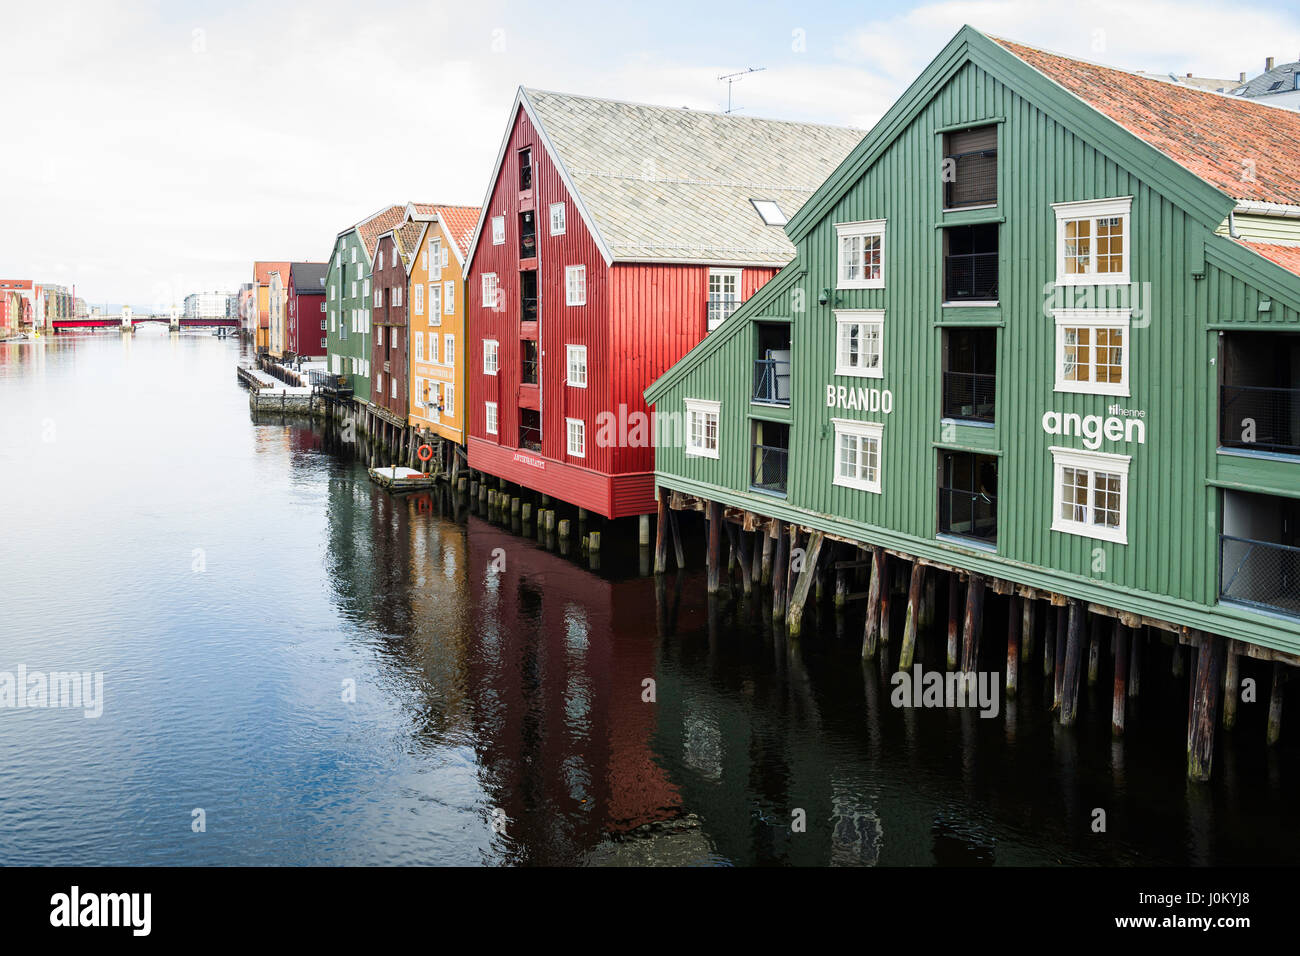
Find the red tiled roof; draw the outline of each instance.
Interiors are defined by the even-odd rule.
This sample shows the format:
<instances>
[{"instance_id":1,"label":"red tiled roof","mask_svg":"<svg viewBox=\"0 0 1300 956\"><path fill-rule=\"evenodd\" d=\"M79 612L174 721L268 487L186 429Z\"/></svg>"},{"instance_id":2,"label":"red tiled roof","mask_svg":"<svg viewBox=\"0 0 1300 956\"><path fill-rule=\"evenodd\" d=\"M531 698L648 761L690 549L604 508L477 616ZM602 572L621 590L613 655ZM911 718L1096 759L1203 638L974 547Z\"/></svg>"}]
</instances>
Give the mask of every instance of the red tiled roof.
<instances>
[{"instance_id":1,"label":"red tiled roof","mask_svg":"<svg viewBox=\"0 0 1300 956\"><path fill-rule=\"evenodd\" d=\"M286 282L290 265L289 261L254 261L254 282L260 285L269 285L270 273L278 271Z\"/></svg>"},{"instance_id":2,"label":"red tiled roof","mask_svg":"<svg viewBox=\"0 0 1300 956\"><path fill-rule=\"evenodd\" d=\"M1300 246L1294 246L1246 241L1241 241L1242 245L1296 275L1300 275Z\"/></svg>"},{"instance_id":3,"label":"red tiled roof","mask_svg":"<svg viewBox=\"0 0 1300 956\"><path fill-rule=\"evenodd\" d=\"M992 38L1009 51L1199 177L1235 199L1300 206L1300 112L1263 105L1255 101L1164 82L1042 51L1003 39Z\"/></svg>"},{"instance_id":4,"label":"red tiled roof","mask_svg":"<svg viewBox=\"0 0 1300 956\"><path fill-rule=\"evenodd\" d=\"M456 243L463 260L468 254L469 246L481 212L480 207L458 206L440 206L434 207L434 212L442 222L446 231Z\"/></svg>"},{"instance_id":5,"label":"red tiled roof","mask_svg":"<svg viewBox=\"0 0 1300 956\"><path fill-rule=\"evenodd\" d=\"M368 218L360 222L354 227L357 231L362 244L369 254L373 254L375 240L381 234L399 226L404 221L406 205L391 205Z\"/></svg>"}]
</instances>

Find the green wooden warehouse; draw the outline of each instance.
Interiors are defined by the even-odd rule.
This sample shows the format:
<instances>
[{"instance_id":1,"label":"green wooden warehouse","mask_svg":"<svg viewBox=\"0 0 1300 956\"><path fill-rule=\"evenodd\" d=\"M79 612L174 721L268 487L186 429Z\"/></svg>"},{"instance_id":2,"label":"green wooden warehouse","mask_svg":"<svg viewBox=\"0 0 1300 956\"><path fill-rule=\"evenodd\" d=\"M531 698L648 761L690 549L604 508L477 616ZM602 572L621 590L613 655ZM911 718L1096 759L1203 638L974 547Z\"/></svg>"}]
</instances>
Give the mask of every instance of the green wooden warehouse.
<instances>
[{"instance_id":1,"label":"green wooden warehouse","mask_svg":"<svg viewBox=\"0 0 1300 956\"><path fill-rule=\"evenodd\" d=\"M873 561L863 655L888 638L889 565L911 569L901 663L910 663L919 601L948 579L950 667L974 671L986 588L1010 600L1007 679L1012 685L1038 622L1054 670L1061 721L1072 721L1089 622L1116 647L1116 731L1122 731L1129 641L1160 633L1196 650L1195 707L1189 720L1189 774L1207 777L1224 672L1233 686L1240 654L1274 662L1274 738L1284 669L1300 662L1300 268L1300 114L1024 47L965 27L959 32L785 228L798 253L787 267L645 392L656 411L660 529L656 567L665 568L678 509L703 510L709 521L710 588L721 587L724 540L736 550L746 589L771 564L776 613L797 633L806 595L831 552ZM808 559L796 575L787 556L797 546ZM1231 722L1237 696L1226 695L1224 720Z\"/></svg>"}]
</instances>

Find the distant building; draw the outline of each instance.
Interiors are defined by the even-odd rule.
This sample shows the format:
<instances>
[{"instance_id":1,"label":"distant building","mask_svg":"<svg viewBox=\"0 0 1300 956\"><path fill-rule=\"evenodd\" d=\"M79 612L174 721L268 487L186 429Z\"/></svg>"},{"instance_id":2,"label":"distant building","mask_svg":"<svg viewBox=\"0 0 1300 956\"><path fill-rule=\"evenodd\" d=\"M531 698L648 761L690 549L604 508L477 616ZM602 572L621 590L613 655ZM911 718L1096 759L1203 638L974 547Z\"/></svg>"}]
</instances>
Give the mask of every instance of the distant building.
<instances>
[{"instance_id":1,"label":"distant building","mask_svg":"<svg viewBox=\"0 0 1300 956\"><path fill-rule=\"evenodd\" d=\"M324 358L327 351L327 331L325 297L325 282L329 267L327 263L300 262L291 264L285 321L287 330L287 351L299 356Z\"/></svg>"},{"instance_id":2,"label":"distant building","mask_svg":"<svg viewBox=\"0 0 1300 956\"><path fill-rule=\"evenodd\" d=\"M285 328L285 301L289 277L289 270L286 263L286 268L271 271L268 276L267 313L268 317L267 340L267 352L274 358L282 358L287 348L287 336Z\"/></svg>"},{"instance_id":3,"label":"distant building","mask_svg":"<svg viewBox=\"0 0 1300 956\"><path fill-rule=\"evenodd\" d=\"M270 312L270 278L272 272L280 272L286 284L290 263L286 261L255 261L253 284L255 288L255 316L250 317L250 337L259 349L269 348Z\"/></svg>"},{"instance_id":4,"label":"distant building","mask_svg":"<svg viewBox=\"0 0 1300 956\"><path fill-rule=\"evenodd\" d=\"M214 291L188 294L184 300L183 315L184 319L221 319L227 317L229 293Z\"/></svg>"},{"instance_id":5,"label":"distant building","mask_svg":"<svg viewBox=\"0 0 1300 956\"><path fill-rule=\"evenodd\" d=\"M1239 85L1244 78L1244 74L1237 80L1194 76L1191 72L1181 75L1167 73L1137 71L1137 75L1141 77L1212 92L1226 93Z\"/></svg>"},{"instance_id":6,"label":"distant building","mask_svg":"<svg viewBox=\"0 0 1300 956\"><path fill-rule=\"evenodd\" d=\"M32 326L36 312L37 288L32 280L0 280L0 296L10 293L16 294L20 301L17 311L10 314L9 319L14 329Z\"/></svg>"},{"instance_id":7,"label":"distant building","mask_svg":"<svg viewBox=\"0 0 1300 956\"><path fill-rule=\"evenodd\" d=\"M1229 91L1234 95L1248 97L1269 105L1296 109L1300 109L1300 61L1276 65L1273 56L1265 59L1265 71L1250 81L1245 81L1245 73L1241 74L1241 82Z\"/></svg>"}]
</instances>

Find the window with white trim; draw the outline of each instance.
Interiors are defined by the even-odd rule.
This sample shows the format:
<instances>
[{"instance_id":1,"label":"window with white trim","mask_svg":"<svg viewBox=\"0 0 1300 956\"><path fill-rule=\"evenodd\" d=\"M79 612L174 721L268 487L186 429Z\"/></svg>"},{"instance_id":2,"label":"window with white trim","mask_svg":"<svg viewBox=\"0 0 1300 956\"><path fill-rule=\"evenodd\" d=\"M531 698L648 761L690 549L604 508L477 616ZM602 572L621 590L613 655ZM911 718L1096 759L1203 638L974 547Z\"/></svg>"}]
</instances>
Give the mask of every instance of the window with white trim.
<instances>
[{"instance_id":1,"label":"window with white trim","mask_svg":"<svg viewBox=\"0 0 1300 956\"><path fill-rule=\"evenodd\" d=\"M485 375L497 375L499 370L499 342L496 340L485 339L483 342L483 371Z\"/></svg>"},{"instance_id":2,"label":"window with white trim","mask_svg":"<svg viewBox=\"0 0 1300 956\"><path fill-rule=\"evenodd\" d=\"M719 434L720 402L694 399L685 399L687 421L685 454L691 456L719 458Z\"/></svg>"},{"instance_id":3,"label":"window with white trim","mask_svg":"<svg viewBox=\"0 0 1300 956\"><path fill-rule=\"evenodd\" d=\"M383 347L384 341L383 331L384 327L380 326L377 331L376 337L377 339L377 344Z\"/></svg>"},{"instance_id":4,"label":"window with white trim","mask_svg":"<svg viewBox=\"0 0 1300 956\"><path fill-rule=\"evenodd\" d=\"M424 333L420 331L416 331L414 336L415 356L416 361L423 362L424 358Z\"/></svg>"},{"instance_id":5,"label":"window with white trim","mask_svg":"<svg viewBox=\"0 0 1300 956\"><path fill-rule=\"evenodd\" d=\"M441 325L441 284L432 282L429 286L429 324L434 325Z\"/></svg>"},{"instance_id":6,"label":"window with white trim","mask_svg":"<svg viewBox=\"0 0 1300 956\"><path fill-rule=\"evenodd\" d=\"M390 376L390 383L391 387L390 392L390 398L397 399L397 380L396 376Z\"/></svg>"},{"instance_id":7,"label":"window with white trim","mask_svg":"<svg viewBox=\"0 0 1300 956\"><path fill-rule=\"evenodd\" d=\"M881 493L883 424L854 421L842 419L832 419L835 433L835 453L836 457L833 484L876 493Z\"/></svg>"},{"instance_id":8,"label":"window with white trim","mask_svg":"<svg viewBox=\"0 0 1300 956\"><path fill-rule=\"evenodd\" d=\"M426 407L429 413L428 417L437 419L442 402L442 396L441 383L435 381L427 382L427 388Z\"/></svg>"},{"instance_id":9,"label":"window with white trim","mask_svg":"<svg viewBox=\"0 0 1300 956\"><path fill-rule=\"evenodd\" d=\"M373 304L377 307L382 307L383 303L383 289L379 287L376 287L374 294Z\"/></svg>"},{"instance_id":10,"label":"window with white trim","mask_svg":"<svg viewBox=\"0 0 1300 956\"><path fill-rule=\"evenodd\" d=\"M443 285L443 308L444 314L451 315L455 314L455 285L453 281L446 281Z\"/></svg>"},{"instance_id":11,"label":"window with white trim","mask_svg":"<svg viewBox=\"0 0 1300 956\"><path fill-rule=\"evenodd\" d=\"M1111 199L1053 204L1057 227L1056 261L1058 285L1128 284L1129 278L1130 223L1132 196Z\"/></svg>"},{"instance_id":12,"label":"window with white trim","mask_svg":"<svg viewBox=\"0 0 1300 956\"><path fill-rule=\"evenodd\" d=\"M357 263L357 249L354 245L351 249L351 259L352 263Z\"/></svg>"},{"instance_id":13,"label":"window with white trim","mask_svg":"<svg viewBox=\"0 0 1300 956\"><path fill-rule=\"evenodd\" d=\"M837 289L853 289L884 288L886 220L875 220L849 223L839 223L835 225L837 236Z\"/></svg>"},{"instance_id":14,"label":"window with white trim","mask_svg":"<svg viewBox=\"0 0 1300 956\"><path fill-rule=\"evenodd\" d=\"M491 218L492 241L492 245L504 244L505 240L505 216L495 216Z\"/></svg>"},{"instance_id":15,"label":"window with white trim","mask_svg":"<svg viewBox=\"0 0 1300 956\"><path fill-rule=\"evenodd\" d=\"M393 307L401 307L402 303L402 294L403 292L402 287L398 286L393 288L391 297Z\"/></svg>"},{"instance_id":16,"label":"window with white trim","mask_svg":"<svg viewBox=\"0 0 1300 956\"><path fill-rule=\"evenodd\" d=\"M430 244L433 263L430 278L434 280L441 280L441 272L443 265L443 257L440 239L433 239Z\"/></svg>"},{"instance_id":17,"label":"window with white trim","mask_svg":"<svg viewBox=\"0 0 1300 956\"><path fill-rule=\"evenodd\" d=\"M498 434L498 407L496 402L485 402L485 433L494 435Z\"/></svg>"},{"instance_id":18,"label":"window with white trim","mask_svg":"<svg viewBox=\"0 0 1300 956\"><path fill-rule=\"evenodd\" d=\"M567 454L572 457L585 457L585 424L582 419L566 418Z\"/></svg>"},{"instance_id":19,"label":"window with white trim","mask_svg":"<svg viewBox=\"0 0 1300 956\"><path fill-rule=\"evenodd\" d=\"M454 365L455 357L455 340L453 334L445 334L443 345L443 361L445 365Z\"/></svg>"},{"instance_id":20,"label":"window with white trim","mask_svg":"<svg viewBox=\"0 0 1300 956\"><path fill-rule=\"evenodd\" d=\"M1130 456L1057 447L1050 447L1053 456L1054 504L1052 530L1123 544L1127 544L1127 491Z\"/></svg>"},{"instance_id":21,"label":"window with white trim","mask_svg":"<svg viewBox=\"0 0 1300 956\"><path fill-rule=\"evenodd\" d=\"M430 332L428 346L428 360L433 363L439 363L439 334Z\"/></svg>"},{"instance_id":22,"label":"window with white trim","mask_svg":"<svg viewBox=\"0 0 1300 956\"><path fill-rule=\"evenodd\" d=\"M1061 309L1053 311L1056 329L1055 372L1055 391L1063 392L1125 396L1130 395L1129 374L1129 342L1131 309Z\"/></svg>"},{"instance_id":23,"label":"window with white trim","mask_svg":"<svg viewBox=\"0 0 1300 956\"><path fill-rule=\"evenodd\" d=\"M418 283L413 286L413 306L415 315L423 315L423 292L424 286Z\"/></svg>"},{"instance_id":24,"label":"window with white trim","mask_svg":"<svg viewBox=\"0 0 1300 956\"><path fill-rule=\"evenodd\" d=\"M381 249L378 253L377 259L376 270L383 270L384 266L384 254Z\"/></svg>"},{"instance_id":25,"label":"window with white trim","mask_svg":"<svg viewBox=\"0 0 1300 956\"><path fill-rule=\"evenodd\" d=\"M482 301L482 307L486 309L496 309L498 304L498 297L499 287L498 278L495 273L484 273L481 278L482 285L481 289Z\"/></svg>"},{"instance_id":26,"label":"window with white trim","mask_svg":"<svg viewBox=\"0 0 1300 956\"><path fill-rule=\"evenodd\" d=\"M443 393L443 403L442 414L449 417L454 416L455 412L455 407L454 388L452 383L448 383Z\"/></svg>"},{"instance_id":27,"label":"window with white trim","mask_svg":"<svg viewBox=\"0 0 1300 956\"><path fill-rule=\"evenodd\" d=\"M565 267L566 295L566 306L580 306L586 304L586 280L585 265L571 265Z\"/></svg>"},{"instance_id":28,"label":"window with white trim","mask_svg":"<svg viewBox=\"0 0 1300 956\"><path fill-rule=\"evenodd\" d=\"M421 268L427 272L428 270L429 259L427 247L421 251Z\"/></svg>"},{"instance_id":29,"label":"window with white trim","mask_svg":"<svg viewBox=\"0 0 1300 956\"><path fill-rule=\"evenodd\" d=\"M369 298L371 283L369 278L363 278L363 298Z\"/></svg>"},{"instance_id":30,"label":"window with white trim","mask_svg":"<svg viewBox=\"0 0 1300 956\"><path fill-rule=\"evenodd\" d=\"M577 387L587 388L587 346L573 345L566 345L567 385Z\"/></svg>"},{"instance_id":31,"label":"window with white trim","mask_svg":"<svg viewBox=\"0 0 1300 956\"><path fill-rule=\"evenodd\" d=\"M550 204L549 209L549 235L554 236L565 234L566 229L566 214L564 201Z\"/></svg>"},{"instance_id":32,"label":"window with white trim","mask_svg":"<svg viewBox=\"0 0 1300 956\"><path fill-rule=\"evenodd\" d=\"M883 327L885 314L883 310L837 310L835 314L837 329L835 375L883 378Z\"/></svg>"},{"instance_id":33,"label":"window with white trim","mask_svg":"<svg viewBox=\"0 0 1300 956\"><path fill-rule=\"evenodd\" d=\"M712 331L734 312L740 303L741 269L710 269L708 281L707 330Z\"/></svg>"}]
</instances>

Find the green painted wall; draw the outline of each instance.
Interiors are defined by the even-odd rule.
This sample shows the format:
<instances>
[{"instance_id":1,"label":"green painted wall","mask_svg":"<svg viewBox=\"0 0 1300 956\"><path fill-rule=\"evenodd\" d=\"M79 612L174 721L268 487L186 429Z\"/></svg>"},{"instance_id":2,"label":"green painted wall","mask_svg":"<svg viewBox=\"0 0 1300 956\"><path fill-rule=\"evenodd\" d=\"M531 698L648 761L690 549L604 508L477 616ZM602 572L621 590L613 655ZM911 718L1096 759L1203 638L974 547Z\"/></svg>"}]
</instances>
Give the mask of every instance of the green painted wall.
<instances>
[{"instance_id":1,"label":"green painted wall","mask_svg":"<svg viewBox=\"0 0 1300 956\"><path fill-rule=\"evenodd\" d=\"M350 375L356 399L368 402L370 397L370 380L368 375L354 371L352 360L369 360L371 356L370 333L353 332L350 316L354 310L363 310L366 316L370 315L369 285L371 277L371 264L369 256L355 230L350 230L337 239L330 255L330 267L326 284L328 329L328 353L331 373L335 367L335 354L342 358L342 371Z\"/></svg>"},{"instance_id":2,"label":"green painted wall","mask_svg":"<svg viewBox=\"0 0 1300 956\"><path fill-rule=\"evenodd\" d=\"M721 401L719 460L686 456L681 445L660 439L656 467L663 485L1027 584L1292 651L1300 651L1300 622L1217 605L1221 465L1217 447L1217 324L1300 328L1300 280L1269 263L1244 278L1232 263L1263 261L1213 233L1221 214L1185 199L1202 187L1169 174L1154 155L1150 166L1135 164L1132 138L1116 129L1116 148L1093 130L1062 122L1062 92L1044 78L1007 86L997 56L961 57L947 81L927 87L918 111L862 174L836 188L853 156L808 205L826 209L815 221L791 222L798 255L781 274L648 391L659 413L683 413L685 398ZM1053 531L1053 445L1084 449L1080 437L1045 434L1041 418L1047 410L1106 417L1111 404L1146 411L1145 444L1103 441L1098 451L1130 455L1127 545ZM823 289L836 287L836 222L887 219L885 289L839 291L839 309L885 309L883 380L836 377L834 306L817 303ZM1092 287L1056 290L1056 224L1052 203L1132 196L1130 287L1112 288L1103 302ZM1131 393L1128 398L1054 392L1055 325L1050 308L1073 306L1133 307L1129 347ZM971 449L999 455L999 528L996 553L936 538L938 448ZM997 328L997 400L992 428L941 422L942 329L959 323ZM942 129L992 120L999 125L999 201L995 209L942 212ZM999 301L996 307L942 307L943 222L1000 221ZM774 317L791 322L793 356L790 410L774 413L749 402L757 322ZM833 485L834 417L884 423L882 494ZM750 422L763 416L791 422L790 475L785 499L748 490ZM890 415L827 408L827 384L888 388L894 405ZM1225 466L1248 486L1300 495L1300 463L1283 461L1241 470L1236 460ZM1289 301L1259 313L1260 282L1274 284Z\"/></svg>"}]
</instances>

